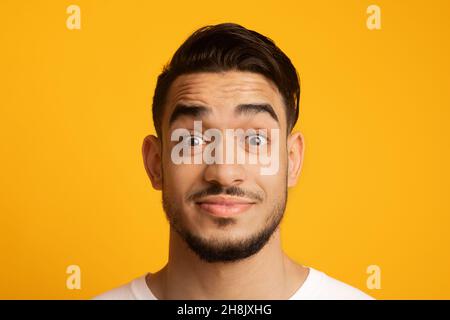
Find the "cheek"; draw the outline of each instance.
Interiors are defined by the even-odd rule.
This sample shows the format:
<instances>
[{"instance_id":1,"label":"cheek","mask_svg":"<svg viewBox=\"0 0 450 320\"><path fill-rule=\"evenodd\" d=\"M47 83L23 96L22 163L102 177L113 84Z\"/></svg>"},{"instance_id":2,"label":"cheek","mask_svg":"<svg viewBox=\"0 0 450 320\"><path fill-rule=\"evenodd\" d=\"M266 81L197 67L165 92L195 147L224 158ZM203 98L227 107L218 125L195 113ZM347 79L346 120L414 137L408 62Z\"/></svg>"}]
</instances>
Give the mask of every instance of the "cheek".
<instances>
[{"instance_id":1,"label":"cheek","mask_svg":"<svg viewBox=\"0 0 450 320\"><path fill-rule=\"evenodd\" d=\"M280 148L279 157L279 171L277 175L283 179L283 181L286 177L288 169L288 158L287 151L285 146L283 146Z\"/></svg>"},{"instance_id":2,"label":"cheek","mask_svg":"<svg viewBox=\"0 0 450 320\"><path fill-rule=\"evenodd\" d=\"M286 185L286 180L285 173L280 170L280 174L271 176L260 176L258 183L260 187L264 189L268 202L271 202L272 199L277 199L285 193Z\"/></svg>"},{"instance_id":3,"label":"cheek","mask_svg":"<svg viewBox=\"0 0 450 320\"><path fill-rule=\"evenodd\" d=\"M266 194L267 199L274 199L278 198L284 194L287 187L287 157L280 154L278 171L275 174L263 175L260 172L260 167L253 173L255 178L256 183L263 189Z\"/></svg>"},{"instance_id":4,"label":"cheek","mask_svg":"<svg viewBox=\"0 0 450 320\"><path fill-rule=\"evenodd\" d=\"M164 185L167 191L173 195L173 200L178 202L183 201L184 197L192 190L193 186L197 185L199 180L201 177L202 170L200 165L193 165L181 164L177 165L171 162L167 163L167 161L163 166L163 173Z\"/></svg>"}]
</instances>

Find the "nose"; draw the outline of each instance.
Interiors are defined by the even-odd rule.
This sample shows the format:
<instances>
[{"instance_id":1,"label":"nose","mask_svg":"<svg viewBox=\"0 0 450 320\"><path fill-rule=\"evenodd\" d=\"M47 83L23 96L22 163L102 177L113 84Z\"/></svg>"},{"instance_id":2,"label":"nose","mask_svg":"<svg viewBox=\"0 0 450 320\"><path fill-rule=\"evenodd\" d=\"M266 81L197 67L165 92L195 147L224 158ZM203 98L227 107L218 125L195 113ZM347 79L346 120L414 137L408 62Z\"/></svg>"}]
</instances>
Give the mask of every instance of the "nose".
<instances>
[{"instance_id":1,"label":"nose","mask_svg":"<svg viewBox=\"0 0 450 320\"><path fill-rule=\"evenodd\" d=\"M221 185L225 187L229 186L238 185L242 183L245 179L245 171L242 165L236 164L211 164L206 167L204 174L204 178L208 183Z\"/></svg>"},{"instance_id":2,"label":"nose","mask_svg":"<svg viewBox=\"0 0 450 320\"><path fill-rule=\"evenodd\" d=\"M236 150L235 145L239 142L238 137L235 136L233 132L229 132L225 131L221 136L216 146L217 150L213 153L219 156L220 161L214 161L206 166L204 173L204 178L206 182L227 187L241 184L246 178L246 171L242 163L242 150ZM228 161L230 156L233 161Z\"/></svg>"}]
</instances>

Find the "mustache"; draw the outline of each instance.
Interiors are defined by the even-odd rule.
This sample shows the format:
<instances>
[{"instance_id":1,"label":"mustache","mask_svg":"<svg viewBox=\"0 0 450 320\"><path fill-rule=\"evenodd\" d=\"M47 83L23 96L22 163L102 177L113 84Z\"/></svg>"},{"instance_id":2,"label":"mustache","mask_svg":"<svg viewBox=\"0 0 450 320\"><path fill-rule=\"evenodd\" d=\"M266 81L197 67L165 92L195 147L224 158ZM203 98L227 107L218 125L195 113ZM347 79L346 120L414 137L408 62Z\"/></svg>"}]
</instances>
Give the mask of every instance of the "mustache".
<instances>
[{"instance_id":1,"label":"mustache","mask_svg":"<svg viewBox=\"0 0 450 320\"><path fill-rule=\"evenodd\" d=\"M226 188L222 186L218 185L211 185L206 189L190 194L187 198L188 201L195 201L207 196L214 195L228 195L232 196L245 197L258 202L263 202L263 197L259 192L248 191L236 186L226 187Z\"/></svg>"}]
</instances>

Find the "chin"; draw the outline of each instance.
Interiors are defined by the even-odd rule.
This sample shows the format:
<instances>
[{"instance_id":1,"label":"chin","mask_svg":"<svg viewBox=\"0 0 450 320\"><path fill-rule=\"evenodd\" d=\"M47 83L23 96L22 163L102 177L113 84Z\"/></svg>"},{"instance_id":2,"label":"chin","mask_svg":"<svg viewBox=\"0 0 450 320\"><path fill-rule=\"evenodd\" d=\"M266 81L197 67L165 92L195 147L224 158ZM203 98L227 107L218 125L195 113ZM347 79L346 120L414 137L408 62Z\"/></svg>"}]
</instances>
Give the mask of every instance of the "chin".
<instances>
[{"instance_id":1,"label":"chin","mask_svg":"<svg viewBox=\"0 0 450 320\"><path fill-rule=\"evenodd\" d=\"M226 229L219 229L215 228L214 230L210 230L201 232L195 234L206 241L212 241L222 243L235 243L249 238L252 236L246 231L234 230L230 230L230 228Z\"/></svg>"}]
</instances>

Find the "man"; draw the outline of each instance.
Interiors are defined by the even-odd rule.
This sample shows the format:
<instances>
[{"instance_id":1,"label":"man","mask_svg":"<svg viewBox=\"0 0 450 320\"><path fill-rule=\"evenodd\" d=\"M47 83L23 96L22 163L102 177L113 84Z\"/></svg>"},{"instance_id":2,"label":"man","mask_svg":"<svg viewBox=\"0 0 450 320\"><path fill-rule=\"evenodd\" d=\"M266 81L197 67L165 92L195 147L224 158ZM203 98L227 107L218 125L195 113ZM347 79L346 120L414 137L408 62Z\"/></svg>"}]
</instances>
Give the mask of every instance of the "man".
<instances>
[{"instance_id":1,"label":"man","mask_svg":"<svg viewBox=\"0 0 450 320\"><path fill-rule=\"evenodd\" d=\"M169 260L165 267L154 274L150 273L94 298L97 299L373 299L361 291L332 278L313 268L297 264L282 251L279 226L285 210L287 199L287 188L295 185L300 174L304 151L304 141L301 132L291 132L298 118L300 90L298 75L289 58L267 37L236 24L225 23L199 29L184 42L158 78L153 101L153 119L157 134L145 137L143 145L143 155L145 167L153 187L162 191L163 205L170 227ZM234 153L246 156L266 156L266 161L240 161Z\"/></svg>"}]
</instances>

